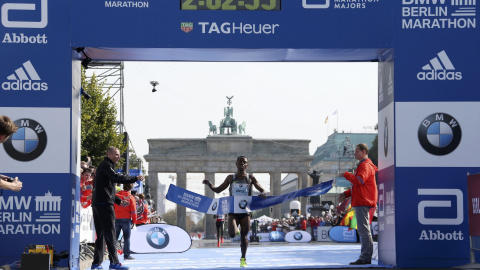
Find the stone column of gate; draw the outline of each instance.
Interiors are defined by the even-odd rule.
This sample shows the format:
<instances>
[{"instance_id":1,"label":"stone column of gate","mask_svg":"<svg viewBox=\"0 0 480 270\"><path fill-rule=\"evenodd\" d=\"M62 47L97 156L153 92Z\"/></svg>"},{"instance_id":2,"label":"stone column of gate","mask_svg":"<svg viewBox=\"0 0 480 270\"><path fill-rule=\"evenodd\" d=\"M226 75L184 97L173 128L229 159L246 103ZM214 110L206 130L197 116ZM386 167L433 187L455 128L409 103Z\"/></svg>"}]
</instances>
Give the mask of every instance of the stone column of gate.
<instances>
[{"instance_id":1,"label":"stone column of gate","mask_svg":"<svg viewBox=\"0 0 480 270\"><path fill-rule=\"evenodd\" d=\"M179 205L177 205L177 226L178 226L186 230L186 207ZM176 172L177 176L177 186L182 188L187 189L186 175L186 171L178 171Z\"/></svg>"},{"instance_id":2,"label":"stone column of gate","mask_svg":"<svg viewBox=\"0 0 480 270\"><path fill-rule=\"evenodd\" d=\"M298 185L299 189L303 189L308 187L308 173L297 173L298 177ZM307 199L309 198L303 196L299 198L301 203L301 215L307 216L306 215L306 209Z\"/></svg>"},{"instance_id":3,"label":"stone column of gate","mask_svg":"<svg viewBox=\"0 0 480 270\"><path fill-rule=\"evenodd\" d=\"M272 172L274 173L269 173L270 175L270 195L272 196L281 195L281 173L279 172ZM273 209L272 218L279 219L281 219L281 204L273 205Z\"/></svg>"},{"instance_id":4,"label":"stone column of gate","mask_svg":"<svg viewBox=\"0 0 480 270\"><path fill-rule=\"evenodd\" d=\"M213 215L208 214L204 214L206 215L204 224L205 228L205 238L208 239L215 239L216 227L215 221L216 221L213 217ZM211 172L207 172L206 174L205 172L205 179L210 180L210 181L215 187L215 173ZM206 197L215 198L215 194L206 184L205 186L205 195Z\"/></svg>"},{"instance_id":5,"label":"stone column of gate","mask_svg":"<svg viewBox=\"0 0 480 270\"><path fill-rule=\"evenodd\" d=\"M158 172L156 171L149 171L148 176L148 181L146 184L148 185L149 189L150 195L154 197L154 201L156 205L156 210L158 210L158 207L160 202L158 194Z\"/></svg>"}]
</instances>

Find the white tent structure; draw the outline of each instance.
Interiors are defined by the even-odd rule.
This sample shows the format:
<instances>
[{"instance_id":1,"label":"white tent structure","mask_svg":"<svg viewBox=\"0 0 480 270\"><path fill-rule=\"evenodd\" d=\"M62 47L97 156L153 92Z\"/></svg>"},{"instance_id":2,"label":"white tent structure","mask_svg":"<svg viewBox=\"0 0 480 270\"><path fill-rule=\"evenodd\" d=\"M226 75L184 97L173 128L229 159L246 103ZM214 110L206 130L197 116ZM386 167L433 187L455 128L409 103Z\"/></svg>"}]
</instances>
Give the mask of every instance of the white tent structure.
<instances>
[{"instance_id":1,"label":"white tent structure","mask_svg":"<svg viewBox=\"0 0 480 270\"><path fill-rule=\"evenodd\" d=\"M255 219L257 220L261 223L265 223L270 222L274 219L265 215L264 215L258 218Z\"/></svg>"}]
</instances>

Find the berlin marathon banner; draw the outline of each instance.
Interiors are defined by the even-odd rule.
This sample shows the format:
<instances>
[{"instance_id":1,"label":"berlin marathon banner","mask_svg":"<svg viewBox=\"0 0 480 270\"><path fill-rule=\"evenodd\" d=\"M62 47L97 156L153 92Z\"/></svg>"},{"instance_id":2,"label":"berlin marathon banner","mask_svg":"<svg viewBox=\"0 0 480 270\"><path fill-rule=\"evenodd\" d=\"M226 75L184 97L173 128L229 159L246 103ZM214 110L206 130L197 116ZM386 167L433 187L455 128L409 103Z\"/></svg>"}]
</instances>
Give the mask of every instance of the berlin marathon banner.
<instances>
[{"instance_id":1,"label":"berlin marathon banner","mask_svg":"<svg viewBox=\"0 0 480 270\"><path fill-rule=\"evenodd\" d=\"M402 24L402 29L472 29L476 28L476 0L402 0L402 8L401 12Z\"/></svg>"},{"instance_id":2,"label":"berlin marathon banner","mask_svg":"<svg viewBox=\"0 0 480 270\"><path fill-rule=\"evenodd\" d=\"M317 196L327 193L332 187L333 180L328 181L311 187L276 196L270 196L265 199L258 196L231 196L214 199L192 192L171 184L167 193L166 199L183 206L203 213L221 215L231 213L247 213L256 210L265 208L303 196Z\"/></svg>"}]
</instances>

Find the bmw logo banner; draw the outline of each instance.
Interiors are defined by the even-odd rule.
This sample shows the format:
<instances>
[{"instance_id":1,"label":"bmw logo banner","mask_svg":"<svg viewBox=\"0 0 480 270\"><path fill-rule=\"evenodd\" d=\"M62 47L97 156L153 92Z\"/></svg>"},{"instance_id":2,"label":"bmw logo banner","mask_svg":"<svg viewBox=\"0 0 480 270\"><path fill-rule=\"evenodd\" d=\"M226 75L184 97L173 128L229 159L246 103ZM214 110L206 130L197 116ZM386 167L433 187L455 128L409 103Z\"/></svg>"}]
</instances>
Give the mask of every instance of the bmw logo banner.
<instances>
[{"instance_id":1,"label":"bmw logo banner","mask_svg":"<svg viewBox=\"0 0 480 270\"><path fill-rule=\"evenodd\" d=\"M190 249L192 242L191 238L187 232L181 228L176 226L163 224L149 224L145 225L142 225L131 231L131 244L130 248L133 253L171 253L184 252Z\"/></svg>"},{"instance_id":2,"label":"bmw logo banner","mask_svg":"<svg viewBox=\"0 0 480 270\"><path fill-rule=\"evenodd\" d=\"M271 196L266 199L264 199L258 196L231 196L218 199L214 199L192 192L171 184L167 193L166 199L183 206L204 213L212 214L245 213L260 209L266 208L302 196L315 196L327 193L332 187L333 180L331 180L314 186L277 196Z\"/></svg>"},{"instance_id":3,"label":"bmw logo banner","mask_svg":"<svg viewBox=\"0 0 480 270\"><path fill-rule=\"evenodd\" d=\"M480 161L477 157L477 154L480 149L480 142L477 135L480 131L480 126L477 125L480 119L480 102L396 102L396 128L397 148L406 150L404 151L397 151L397 166L402 167L480 167Z\"/></svg>"},{"instance_id":4,"label":"bmw logo banner","mask_svg":"<svg viewBox=\"0 0 480 270\"><path fill-rule=\"evenodd\" d=\"M0 146L0 156L2 156L2 161L0 164L0 170L3 174L23 172L24 173L69 173L70 157L69 151L70 147L70 132L68 127L70 126L70 108L22 108L10 107L8 108L1 108L2 114L8 115L15 123L20 128L7 141Z\"/></svg>"},{"instance_id":5,"label":"bmw logo banner","mask_svg":"<svg viewBox=\"0 0 480 270\"><path fill-rule=\"evenodd\" d=\"M305 231L289 231L285 236L285 240L286 242L297 243L306 243L311 241L312 239L312 238L311 234Z\"/></svg>"}]
</instances>

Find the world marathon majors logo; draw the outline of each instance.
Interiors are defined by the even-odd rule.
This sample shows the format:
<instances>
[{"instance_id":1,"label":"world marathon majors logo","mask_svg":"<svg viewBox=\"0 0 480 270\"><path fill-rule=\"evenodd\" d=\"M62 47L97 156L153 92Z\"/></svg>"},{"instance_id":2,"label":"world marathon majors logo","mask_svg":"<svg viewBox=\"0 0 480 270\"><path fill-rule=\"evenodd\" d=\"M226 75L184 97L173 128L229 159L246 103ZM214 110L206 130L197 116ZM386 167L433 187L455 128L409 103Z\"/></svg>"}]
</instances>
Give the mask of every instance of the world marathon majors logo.
<instances>
[{"instance_id":1,"label":"world marathon majors logo","mask_svg":"<svg viewBox=\"0 0 480 270\"><path fill-rule=\"evenodd\" d=\"M167 231L160 227L154 227L147 232L146 237L148 244L152 247L156 249L162 249L168 246L170 240Z\"/></svg>"},{"instance_id":2,"label":"world marathon majors logo","mask_svg":"<svg viewBox=\"0 0 480 270\"><path fill-rule=\"evenodd\" d=\"M421 123L418 130L418 138L421 145L424 150L431 154L439 156L447 155L452 152L457 148L461 141L462 133L460 126L456 119L451 115L444 113L435 113L426 117Z\"/></svg>"},{"instance_id":3,"label":"world marathon majors logo","mask_svg":"<svg viewBox=\"0 0 480 270\"><path fill-rule=\"evenodd\" d=\"M333 7L336 9L363 9L367 8L367 5L371 5L373 3L377 3L380 1L378 0L362 0L364 1L357 0L359 1L353 0L302 0L302 4L303 8L308 9L327 9L331 7L333 2Z\"/></svg>"},{"instance_id":4,"label":"world marathon majors logo","mask_svg":"<svg viewBox=\"0 0 480 270\"><path fill-rule=\"evenodd\" d=\"M35 120L26 118L22 118L15 121L14 122L19 128L17 132L11 135L11 136L4 144L4 148L7 154L12 158L19 161L31 161L41 156L45 149L47 144L47 135L42 125Z\"/></svg>"}]
</instances>

